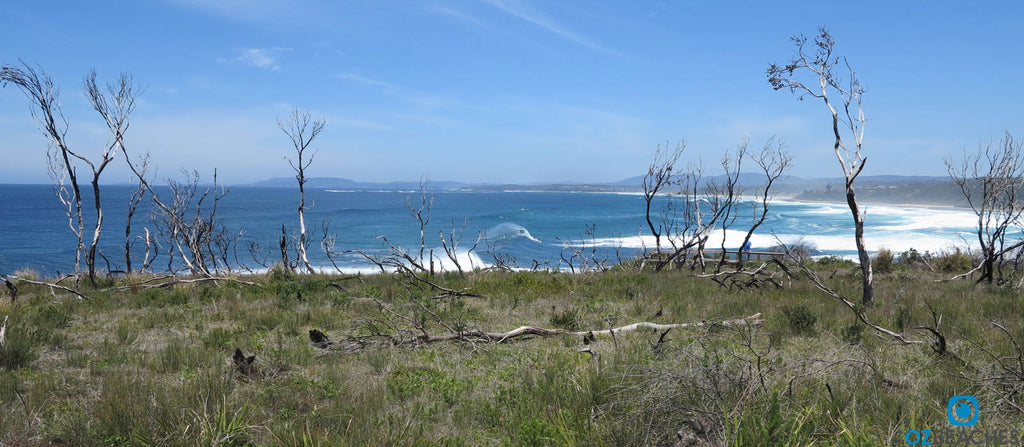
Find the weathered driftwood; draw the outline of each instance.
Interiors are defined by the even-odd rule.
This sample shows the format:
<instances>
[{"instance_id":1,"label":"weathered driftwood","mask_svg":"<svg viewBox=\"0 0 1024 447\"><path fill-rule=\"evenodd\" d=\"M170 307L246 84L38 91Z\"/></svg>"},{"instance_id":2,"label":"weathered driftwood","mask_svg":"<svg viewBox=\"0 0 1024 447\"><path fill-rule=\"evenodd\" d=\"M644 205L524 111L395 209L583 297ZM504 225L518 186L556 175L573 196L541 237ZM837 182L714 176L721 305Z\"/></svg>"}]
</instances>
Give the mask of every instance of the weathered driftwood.
<instances>
[{"instance_id":1,"label":"weathered driftwood","mask_svg":"<svg viewBox=\"0 0 1024 447\"><path fill-rule=\"evenodd\" d=\"M529 336L542 337L565 335L580 336L587 345L598 336L614 336L619 333L647 329L664 332L675 328L696 328L716 326L720 325L729 327L742 326L757 326L762 325L761 312L747 317L719 322L707 321L688 323L661 324L648 322L640 322L618 327L602 330L573 331L557 328L547 328L531 326L523 326L504 332L493 332L477 330L467 330L438 335L431 335L424 332L417 334L410 331L403 331L393 334L378 334L370 336L357 336L347 337L339 341L331 341L321 331L310 330L310 341L318 348L349 352L361 349L368 344L381 343L397 346L426 344L439 342L458 341L492 343L504 343Z\"/></svg>"}]
</instances>

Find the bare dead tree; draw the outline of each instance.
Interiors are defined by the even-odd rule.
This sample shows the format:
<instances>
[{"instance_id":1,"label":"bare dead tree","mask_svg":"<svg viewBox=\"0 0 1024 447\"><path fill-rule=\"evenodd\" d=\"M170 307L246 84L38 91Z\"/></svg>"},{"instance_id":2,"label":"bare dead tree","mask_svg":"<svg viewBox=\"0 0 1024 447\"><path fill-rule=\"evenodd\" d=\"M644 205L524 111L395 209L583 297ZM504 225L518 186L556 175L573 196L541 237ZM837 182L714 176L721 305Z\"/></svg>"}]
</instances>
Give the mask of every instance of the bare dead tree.
<instances>
[{"instance_id":1,"label":"bare dead tree","mask_svg":"<svg viewBox=\"0 0 1024 447\"><path fill-rule=\"evenodd\" d=\"M146 191L141 183L131 185L131 191L128 202L125 226L125 233L124 252L125 268L128 273L133 272L132 251L133 244L132 231L132 221L139 205L145 196ZM149 264L150 242L148 228L145 228L146 236L144 240L146 244L146 255L143 259L143 264L139 271L145 271ZM141 171L144 176L148 170L149 162L147 159L142 162Z\"/></svg>"},{"instance_id":2,"label":"bare dead tree","mask_svg":"<svg viewBox=\"0 0 1024 447\"><path fill-rule=\"evenodd\" d=\"M805 48L808 41L804 35L797 35L791 38L796 47L796 53L792 60L781 66L772 63L767 70L768 81L775 90L788 89L800 99L811 97L821 100L830 112L834 137L833 149L844 173L846 198L855 224L855 239L862 275L862 304L870 307L873 303L873 278L870 259L864 240L864 213L858 206L855 195L854 182L865 166L866 159L862 152L865 118L862 106L862 96L866 90L860 83L847 59L834 54L835 41L825 28L821 28L812 43L813 49L809 51Z\"/></svg>"},{"instance_id":3,"label":"bare dead tree","mask_svg":"<svg viewBox=\"0 0 1024 447\"><path fill-rule=\"evenodd\" d=\"M190 275L214 278L219 270L232 270L227 256L235 247L242 234L228 231L217 214L219 203L230 191L219 183L216 169L213 175L212 185L200 189L200 175L198 171L186 172L184 182L168 178L169 200L160 197L134 164L129 161L130 165L155 205L153 220L168 245L168 271L174 271L174 260L180 261Z\"/></svg>"},{"instance_id":4,"label":"bare dead tree","mask_svg":"<svg viewBox=\"0 0 1024 447\"><path fill-rule=\"evenodd\" d=\"M559 269L563 263L569 268L571 273L604 272L611 268L611 264L607 256L600 255L598 251L596 224L585 224L584 233L580 235L578 240L570 238L563 240L556 237L562 244L560 254Z\"/></svg>"},{"instance_id":5,"label":"bare dead tree","mask_svg":"<svg viewBox=\"0 0 1024 447\"><path fill-rule=\"evenodd\" d=\"M738 207L734 205L743 193L739 184L739 177L741 173L742 161L746 158L749 139L745 137L737 147L735 155L731 155L727 152L723 157L721 163L725 176L721 183L716 182L708 187L709 192L722 201L724 212L721 219L721 242L720 246L721 252L719 259L714 270L719 273L728 260L726 243L729 229L738 217L738 213L734 212ZM742 258L742 248L737 256Z\"/></svg>"},{"instance_id":6,"label":"bare dead tree","mask_svg":"<svg viewBox=\"0 0 1024 447\"><path fill-rule=\"evenodd\" d=\"M747 232L740 247L746 247L754 233L765 222L769 208L769 204L773 197L772 187L785 173L791 165L792 157L786 152L784 143L772 137L767 141L758 155L750 155L753 161L765 175L763 188L760 189L757 198L752 204L753 210L751 226ZM741 253L738 260L737 270L742 270L744 262L741 249Z\"/></svg>"},{"instance_id":7,"label":"bare dead tree","mask_svg":"<svg viewBox=\"0 0 1024 447\"><path fill-rule=\"evenodd\" d=\"M647 172L642 179L642 184L646 206L645 219L651 233L655 239L655 251L661 252L661 239L665 229L663 225L656 225L652 215L652 208L657 196L673 185L673 171L686 146L685 141L680 141L674 150L670 150L667 142L664 147L659 145Z\"/></svg>"},{"instance_id":8,"label":"bare dead tree","mask_svg":"<svg viewBox=\"0 0 1024 447\"><path fill-rule=\"evenodd\" d=\"M1019 196L1024 183L1024 159L1021 152L1022 144L1007 131L997 148L989 144L979 148L973 155L965 153L962 160L944 159L952 181L958 186L977 218L976 233L982 256L982 263L971 272L980 270L981 274L977 281L992 283L997 280L1002 283L1004 279L1000 268L1004 255L1024 245L1024 241L1019 240L1011 245L1006 244L1007 233L1020 223L1024 207L1024 197Z\"/></svg>"},{"instance_id":9,"label":"bare dead tree","mask_svg":"<svg viewBox=\"0 0 1024 447\"><path fill-rule=\"evenodd\" d=\"M296 154L295 160L285 157L296 174L300 196L300 201L298 209L299 227L298 257L309 273L315 273L307 255L307 248L309 244L307 239L304 212L308 208L305 200L304 187L307 181L305 171L312 163L315 153L310 151L310 147L319 134L323 131L325 124L325 119L321 118L317 119L312 118L309 112L301 111L297 108L293 108L288 118L283 122L279 116L277 120L278 126L290 139Z\"/></svg>"},{"instance_id":10,"label":"bare dead tree","mask_svg":"<svg viewBox=\"0 0 1024 447\"><path fill-rule=\"evenodd\" d=\"M47 164L47 173L54 185L54 193L61 205L67 220L68 228L76 238L77 244L74 270L77 281L80 268L81 254L84 250L84 228L82 224L80 210L81 202L76 192L75 183L68 184L68 174L59 150L51 146L46 152Z\"/></svg>"},{"instance_id":11,"label":"bare dead tree","mask_svg":"<svg viewBox=\"0 0 1024 447\"><path fill-rule=\"evenodd\" d=\"M103 170L116 156L119 151L125 151L125 134L130 124L130 115L134 111L136 98L140 95L142 90L135 82L131 75L122 73L116 83L107 83L105 93L98 87L96 70L92 70L85 78L84 88L92 106L104 120L110 133L111 140L107 145L99 162L95 165L91 162L82 158L93 170L93 177L92 181L96 219L93 238L89 248L88 259L91 279L94 275L96 250L103 222L103 214L100 201L99 177ZM143 192L141 186L133 192L129 202L129 213L126 226L125 261L127 270L131 271L130 241L131 219L137 205L141 200ZM148 166L148 161L142 165L144 171Z\"/></svg>"},{"instance_id":12,"label":"bare dead tree","mask_svg":"<svg viewBox=\"0 0 1024 447\"><path fill-rule=\"evenodd\" d=\"M337 263L336 256L340 253L336 250L337 240L337 234L332 234L330 231L330 220L326 218L321 221L322 236L320 245L322 250L336 271L340 273L343 272Z\"/></svg>"},{"instance_id":13,"label":"bare dead tree","mask_svg":"<svg viewBox=\"0 0 1024 447\"><path fill-rule=\"evenodd\" d=\"M60 89L54 86L52 77L40 68L33 67L20 60L20 66L8 65L0 65L0 85L11 83L20 88L32 104L31 113L41 131L51 144L48 153L52 173L61 180L57 188L57 196L65 206L69 219L69 226L76 237L75 274L81 272L81 260L84 249L84 225L82 211L82 198L77 175L72 161L73 157L65 138L68 127L68 121L62 112L59 99ZM71 188L70 195L63 182L66 178Z\"/></svg>"},{"instance_id":14,"label":"bare dead tree","mask_svg":"<svg viewBox=\"0 0 1024 447\"><path fill-rule=\"evenodd\" d=\"M90 281L95 283L97 250L104 220L99 183L102 173L116 157L119 148L123 145L125 132L128 128L129 117L134 108L135 100L141 91L135 84L130 75L122 74L117 84L107 84L109 97L98 88L95 71L89 72L84 81L85 93L95 110L101 114L111 133L110 139L98 158L89 158L70 149L66 143L67 121L61 111L59 101L59 90L53 84L52 78L42 70L22 62L20 66L0 66L0 82L10 82L20 87L33 104L32 114L51 144L51 152L48 157L51 176L55 179L58 199L62 202L77 240L75 267L76 273L80 271L80 259L84 248L84 223L82 205L83 201L75 164L80 162L88 166L92 174L91 181L95 219L92 238L86 257L86 264ZM66 179L70 184L70 195L65 183Z\"/></svg>"},{"instance_id":15,"label":"bare dead tree","mask_svg":"<svg viewBox=\"0 0 1024 447\"><path fill-rule=\"evenodd\" d=\"M486 248L485 252L493 261L493 269L505 271L513 271L519 268L518 260L510 253L500 251L504 245L500 241L496 241L492 239L486 238L485 243ZM532 270L538 270L542 264L535 260ZM544 264L548 264L546 260Z\"/></svg>"},{"instance_id":16,"label":"bare dead tree","mask_svg":"<svg viewBox=\"0 0 1024 447\"><path fill-rule=\"evenodd\" d=\"M660 258L655 269L660 270L669 265L681 266L688 262L691 270L698 270L703 273L706 269L705 252L709 238L716 231L724 231L729 224L728 219L735 204L738 178L738 171L730 171L731 163L724 163L723 167L726 172L724 180L705 179L702 166L698 163L693 163L676 179L679 188L674 197L669 198L661 214L667 240L672 249L668 256Z\"/></svg>"},{"instance_id":17,"label":"bare dead tree","mask_svg":"<svg viewBox=\"0 0 1024 447\"><path fill-rule=\"evenodd\" d=\"M434 201L434 196L428 193L429 179L425 177L421 177L418 188L419 196L419 201L418 206L413 204L410 197L406 196L404 200L406 205L416 220L419 228L420 245L419 249L418 262L412 265L420 264L422 270L427 263L424 257L426 253L425 230L431 219L431 211ZM429 263L430 267L429 271L433 274L433 254L431 251Z\"/></svg>"},{"instance_id":18,"label":"bare dead tree","mask_svg":"<svg viewBox=\"0 0 1024 447\"><path fill-rule=\"evenodd\" d=\"M452 262L460 276L464 276L465 271L458 257L458 249L469 223L469 219L465 218L461 227L457 227L454 218L451 222L451 228L447 238L443 230L439 231L439 236L442 247L448 259ZM468 269L473 270L479 267L472 264L472 254L476 249L483 238L483 233L479 232L477 237L474 243L466 252L471 264Z\"/></svg>"}]
</instances>

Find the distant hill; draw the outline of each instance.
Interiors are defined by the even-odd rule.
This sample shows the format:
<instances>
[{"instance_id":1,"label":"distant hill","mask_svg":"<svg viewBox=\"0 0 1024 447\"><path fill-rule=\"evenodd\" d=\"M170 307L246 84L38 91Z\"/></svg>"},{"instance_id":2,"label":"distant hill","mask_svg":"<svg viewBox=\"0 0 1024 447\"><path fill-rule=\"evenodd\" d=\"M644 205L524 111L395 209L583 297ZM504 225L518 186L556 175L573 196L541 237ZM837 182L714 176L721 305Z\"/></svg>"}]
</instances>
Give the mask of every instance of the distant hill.
<instances>
[{"instance_id":1,"label":"distant hill","mask_svg":"<svg viewBox=\"0 0 1024 447\"><path fill-rule=\"evenodd\" d=\"M880 175L858 177L856 184L857 198L864 203L901 203L931 205L965 206L966 202L957 186L946 177L936 176L917 176ZM575 183L528 184L473 184L450 181L429 181L428 188L432 191L496 192L509 191L570 192L642 192L642 176L635 176L613 182L585 184ZM845 202L844 179L839 177L810 179L786 175L775 184L774 192L799 200L838 202ZM403 191L418 190L419 181L371 182L362 182L344 178L317 177L308 179L306 188L354 191ZM257 187L296 188L296 180L290 177L269 179L242 186ZM740 173L740 186L749 190L762 186L765 180L762 173ZM722 175L704 177L703 182L721 182L726 178Z\"/></svg>"}]
</instances>

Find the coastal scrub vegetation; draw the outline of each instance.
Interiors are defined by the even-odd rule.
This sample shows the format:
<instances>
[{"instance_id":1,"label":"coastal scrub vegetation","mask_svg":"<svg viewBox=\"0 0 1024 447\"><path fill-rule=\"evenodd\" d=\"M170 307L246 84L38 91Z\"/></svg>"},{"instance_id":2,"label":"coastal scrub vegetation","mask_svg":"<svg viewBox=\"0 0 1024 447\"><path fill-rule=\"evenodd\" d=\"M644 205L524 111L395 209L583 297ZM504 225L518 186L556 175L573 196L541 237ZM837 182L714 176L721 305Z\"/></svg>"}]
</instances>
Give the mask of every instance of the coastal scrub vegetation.
<instances>
[{"instance_id":1,"label":"coastal scrub vegetation","mask_svg":"<svg viewBox=\"0 0 1024 447\"><path fill-rule=\"evenodd\" d=\"M844 309L824 299L811 281L796 279L784 289L731 290L677 269L652 274L619 267L600 273L482 271L437 279L471 287L482 296L437 299L429 288L410 288L401 275L366 275L355 281L324 274L296 274L280 268L260 276L150 288L146 275L102 280L87 302L37 285L21 284L16 302L5 291L0 306L7 328L0 354L0 444L125 445L785 445L901 445L907 430L943 427L948 397L968 393L982 400L984 427L1022 430L1020 341L1024 335L1024 302L1018 294L965 282L934 283L942 274L899 268L879 276L877 305L866 311L873 322L901 331L930 335L926 327L938 326L947 348L940 354L934 344L904 345L876 335ZM844 294L857 291L860 279L856 264L812 266ZM511 331L521 324L562 330L551 336L528 335L500 342L471 337L477 331ZM669 330L613 331L643 321L697 323ZM449 334L464 334L439 343L427 340ZM722 323L757 315L746 324Z\"/></svg>"},{"instance_id":2,"label":"coastal scrub vegetation","mask_svg":"<svg viewBox=\"0 0 1024 447\"><path fill-rule=\"evenodd\" d=\"M320 245L334 268L314 268L307 255L305 180L324 121L297 109L277 124L293 143L299 195L297 232L282 223L279 263L268 262L259 241L247 242L251 258L266 270L257 274L238 258L243 230L226 228L216 211L228 193L213 172L212 186L202 186L197 171L155 189L147 156L129 153L123 139L140 88L128 74L100 89L94 72L85 77L85 93L111 132L108 146L91 159L66 146L67 119L60 113L59 91L42 69L24 63L0 66L0 82L17 86L27 95L50 146L50 171L77 244L72 275L48 279L30 271L0 272L0 445L808 445L899 445L908 431L944 426L949 396L967 394L980 398L985 427L1024 431L1024 317L1022 243L1010 237L1022 222L1020 144L1008 133L1000 145L946 164L979 221L980 252L931 253L878 251L872 260L864 242L865 219L856 202L854 182L864 166L862 88L846 60L833 55L834 39L822 28L806 54L807 38L795 36L796 57L789 63L767 69L770 85L822 100L830 111L835 153L846 176L845 195L854 220L858 262L835 257L813 257L808 244L779 244L768 253L754 254L726 246L726 232L739 227L746 243L766 220L775 185L792 163L782 141L772 138L755 154L744 140L721 158L722 176L706 176L700 163L683 165L684 145L659 147L643 181L647 228L656 243L634 258L604 259L593 248L591 226L576 244L566 240L560 262L526 268L490 247L492 265L462 264L458 252L467 224L438 233L444 253L429 251L426 230L434 200L421 180L419 196L405 201L419 231L419 247L403 247L380 235L384 255L349 251L336 246L325 221ZM99 177L120 153L134 177L122 262L111 263L97 247L103 224ZM347 275L332 261L339 254L358 254L380 269L377 275ZM744 162L755 162L763 176L749 201L739 179ZM77 174L79 165L90 167L95 216L89 218ZM148 198L156 210L147 226L132 226L135 205ZM739 207L752 207L750 223L738 222ZM86 247L86 224L94 224L91 243ZM435 267L447 258L455 269ZM812 83L796 79L809 72Z\"/></svg>"}]
</instances>

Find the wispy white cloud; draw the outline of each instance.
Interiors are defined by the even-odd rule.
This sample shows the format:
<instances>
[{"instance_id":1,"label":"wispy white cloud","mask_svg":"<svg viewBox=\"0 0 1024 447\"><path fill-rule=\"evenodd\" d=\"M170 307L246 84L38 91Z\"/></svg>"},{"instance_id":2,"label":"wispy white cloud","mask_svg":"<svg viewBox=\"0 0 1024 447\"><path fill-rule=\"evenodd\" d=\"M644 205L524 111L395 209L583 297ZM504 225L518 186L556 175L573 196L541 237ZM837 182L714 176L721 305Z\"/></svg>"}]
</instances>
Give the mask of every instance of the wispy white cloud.
<instances>
[{"instance_id":1,"label":"wispy white cloud","mask_svg":"<svg viewBox=\"0 0 1024 447\"><path fill-rule=\"evenodd\" d=\"M604 52L612 54L621 55L621 53L617 51L604 46L573 31L538 12L533 11L517 1L513 0L484 0L489 4L505 13L541 28L562 38L574 43L593 50Z\"/></svg>"},{"instance_id":2,"label":"wispy white cloud","mask_svg":"<svg viewBox=\"0 0 1024 447\"><path fill-rule=\"evenodd\" d=\"M260 68L274 70L281 69L277 62L277 57L279 53L289 50L286 48L249 48L241 50L238 56L234 60L242 63Z\"/></svg>"}]
</instances>

